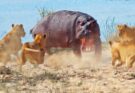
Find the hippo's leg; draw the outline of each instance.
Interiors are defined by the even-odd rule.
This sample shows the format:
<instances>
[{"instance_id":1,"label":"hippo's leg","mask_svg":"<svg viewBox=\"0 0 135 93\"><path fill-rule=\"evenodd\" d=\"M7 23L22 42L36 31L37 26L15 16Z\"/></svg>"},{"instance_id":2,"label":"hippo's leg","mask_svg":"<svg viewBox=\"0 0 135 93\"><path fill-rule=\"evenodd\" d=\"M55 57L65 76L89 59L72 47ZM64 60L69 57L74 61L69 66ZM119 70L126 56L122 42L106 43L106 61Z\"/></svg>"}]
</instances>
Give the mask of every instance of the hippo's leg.
<instances>
[{"instance_id":1,"label":"hippo's leg","mask_svg":"<svg viewBox=\"0 0 135 93\"><path fill-rule=\"evenodd\" d=\"M81 57L81 51L79 46L79 48L77 47L75 48L74 46L73 51L74 53L77 57Z\"/></svg>"},{"instance_id":2,"label":"hippo's leg","mask_svg":"<svg viewBox=\"0 0 135 93\"><path fill-rule=\"evenodd\" d=\"M74 53L77 57L81 57L81 44L80 43L77 43L73 44L72 48Z\"/></svg>"},{"instance_id":3,"label":"hippo's leg","mask_svg":"<svg viewBox=\"0 0 135 93\"><path fill-rule=\"evenodd\" d=\"M52 48L46 48L45 50L48 55L51 55L52 54L51 49Z\"/></svg>"},{"instance_id":4,"label":"hippo's leg","mask_svg":"<svg viewBox=\"0 0 135 93\"><path fill-rule=\"evenodd\" d=\"M102 51L101 41L100 37L96 37L95 40L95 56L96 60L100 60L101 59Z\"/></svg>"}]
</instances>

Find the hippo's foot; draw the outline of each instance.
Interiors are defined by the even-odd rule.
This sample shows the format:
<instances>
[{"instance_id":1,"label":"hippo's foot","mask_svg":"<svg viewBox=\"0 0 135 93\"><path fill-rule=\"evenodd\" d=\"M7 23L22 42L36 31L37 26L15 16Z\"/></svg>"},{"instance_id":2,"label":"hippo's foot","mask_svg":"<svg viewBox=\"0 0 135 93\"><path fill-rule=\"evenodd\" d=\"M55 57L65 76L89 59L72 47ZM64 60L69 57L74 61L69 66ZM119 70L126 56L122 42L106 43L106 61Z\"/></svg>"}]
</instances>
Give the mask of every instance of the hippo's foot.
<instances>
[{"instance_id":1,"label":"hippo's foot","mask_svg":"<svg viewBox=\"0 0 135 93\"><path fill-rule=\"evenodd\" d=\"M80 50L74 49L73 48L73 53L79 58L81 58L82 54L81 56L81 50L79 49Z\"/></svg>"},{"instance_id":2,"label":"hippo's foot","mask_svg":"<svg viewBox=\"0 0 135 93\"><path fill-rule=\"evenodd\" d=\"M101 42L100 38L97 38L95 42L95 59L99 61L100 60L101 60L102 53L102 49Z\"/></svg>"}]
</instances>

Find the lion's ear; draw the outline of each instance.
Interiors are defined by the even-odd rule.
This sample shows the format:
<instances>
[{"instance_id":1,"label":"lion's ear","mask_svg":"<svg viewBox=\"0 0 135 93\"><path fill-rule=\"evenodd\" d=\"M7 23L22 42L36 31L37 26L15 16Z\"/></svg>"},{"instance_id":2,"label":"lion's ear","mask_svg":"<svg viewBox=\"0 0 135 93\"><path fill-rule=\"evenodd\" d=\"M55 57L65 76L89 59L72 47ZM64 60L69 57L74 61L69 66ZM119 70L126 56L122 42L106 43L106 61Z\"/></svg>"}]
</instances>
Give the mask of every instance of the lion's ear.
<instances>
[{"instance_id":1,"label":"lion's ear","mask_svg":"<svg viewBox=\"0 0 135 93\"><path fill-rule=\"evenodd\" d=\"M117 31L119 31L120 33L121 29L120 31L121 27L122 26L118 25L116 27Z\"/></svg>"},{"instance_id":2,"label":"lion's ear","mask_svg":"<svg viewBox=\"0 0 135 93\"><path fill-rule=\"evenodd\" d=\"M21 27L23 27L23 24L20 24Z\"/></svg>"},{"instance_id":3,"label":"lion's ear","mask_svg":"<svg viewBox=\"0 0 135 93\"><path fill-rule=\"evenodd\" d=\"M12 29L14 26L14 24L12 24Z\"/></svg>"},{"instance_id":4,"label":"lion's ear","mask_svg":"<svg viewBox=\"0 0 135 93\"><path fill-rule=\"evenodd\" d=\"M124 29L128 26L126 25L117 25L117 27L116 27L119 32L121 33L125 31L126 30L122 30Z\"/></svg>"},{"instance_id":5,"label":"lion's ear","mask_svg":"<svg viewBox=\"0 0 135 93\"><path fill-rule=\"evenodd\" d=\"M127 28L127 26L128 25L124 24L124 28Z\"/></svg>"}]
</instances>

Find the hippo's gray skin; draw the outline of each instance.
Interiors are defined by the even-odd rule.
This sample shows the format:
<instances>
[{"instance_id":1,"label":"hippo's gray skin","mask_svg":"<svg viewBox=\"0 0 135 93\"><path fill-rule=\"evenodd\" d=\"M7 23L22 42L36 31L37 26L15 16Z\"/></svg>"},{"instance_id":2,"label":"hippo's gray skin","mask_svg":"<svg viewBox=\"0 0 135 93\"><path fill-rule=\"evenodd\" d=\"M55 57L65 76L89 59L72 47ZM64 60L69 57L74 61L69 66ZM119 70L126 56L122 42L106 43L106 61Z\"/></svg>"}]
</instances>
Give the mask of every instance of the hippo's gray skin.
<instances>
[{"instance_id":1,"label":"hippo's gray skin","mask_svg":"<svg viewBox=\"0 0 135 93\"><path fill-rule=\"evenodd\" d=\"M74 53L77 55L81 55L81 40L82 38L86 38L88 39L89 37L93 39L95 43L95 54L98 56L102 55L101 54L101 48L100 31L99 26L97 22L94 18L87 14L81 12L73 11L62 10L62 11L55 12L45 17L40 21L32 28L31 32L34 38L35 35L40 33L41 34L46 35L46 42L43 42L45 46L44 47L44 48L47 52L52 47L71 48L72 48Z\"/></svg>"}]
</instances>

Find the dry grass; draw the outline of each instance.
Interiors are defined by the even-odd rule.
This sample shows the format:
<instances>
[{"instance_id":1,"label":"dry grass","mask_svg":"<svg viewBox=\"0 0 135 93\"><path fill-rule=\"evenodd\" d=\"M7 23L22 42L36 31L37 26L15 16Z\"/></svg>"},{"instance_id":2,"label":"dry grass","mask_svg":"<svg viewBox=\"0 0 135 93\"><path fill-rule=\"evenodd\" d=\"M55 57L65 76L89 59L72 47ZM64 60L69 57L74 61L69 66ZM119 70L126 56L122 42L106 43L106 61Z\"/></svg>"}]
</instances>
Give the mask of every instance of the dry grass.
<instances>
[{"instance_id":1,"label":"dry grass","mask_svg":"<svg viewBox=\"0 0 135 93\"><path fill-rule=\"evenodd\" d=\"M106 42L110 41L111 40L118 40L118 30L117 32L116 27L117 23L115 22L115 18L109 19L111 18L108 18L105 23L104 25L104 29L103 33L102 33L104 37Z\"/></svg>"},{"instance_id":2,"label":"dry grass","mask_svg":"<svg viewBox=\"0 0 135 93\"><path fill-rule=\"evenodd\" d=\"M28 62L22 68L22 72L18 72L18 67L16 64L18 63L13 60L6 66L9 68L1 68L0 71L0 93L135 93L135 88L134 90L135 84L135 70L134 66L131 70L127 70L127 69L123 67L117 68L113 68L111 64L111 56L110 49L107 43L105 42L106 43L102 43L103 49L102 60L99 62L95 62L93 52L89 53L85 52L81 58L76 57L70 49L68 49L58 52L58 50L52 50L52 52L56 52L54 54L50 55L46 55L45 58L44 64L42 64L35 68L35 67ZM106 41L110 40L111 38L113 39L116 35L115 31L113 27L116 27L113 25L106 25L106 29L108 29L106 33L108 33L106 37ZM115 34L113 36L111 32ZM112 27L111 30L110 29L109 31L110 27ZM109 24L111 23L107 23L105 24Z\"/></svg>"},{"instance_id":3,"label":"dry grass","mask_svg":"<svg viewBox=\"0 0 135 93\"><path fill-rule=\"evenodd\" d=\"M129 71L122 67L116 69L111 66L111 56L109 48L105 45L103 45L107 47L103 50L103 56L101 61L99 62L94 62L92 55L92 53L83 53L83 54L82 58L77 58L72 52L68 51L57 52L57 53L50 55L51 56L46 55L44 64L42 64L35 68L28 62L23 68L22 72L17 72L17 67L15 62L12 62L7 65L10 68L7 70L3 70L8 72L10 73L0 73L0 93L134 93L135 91L134 87L135 87L134 82L135 84L135 68L133 68Z\"/></svg>"}]
</instances>

